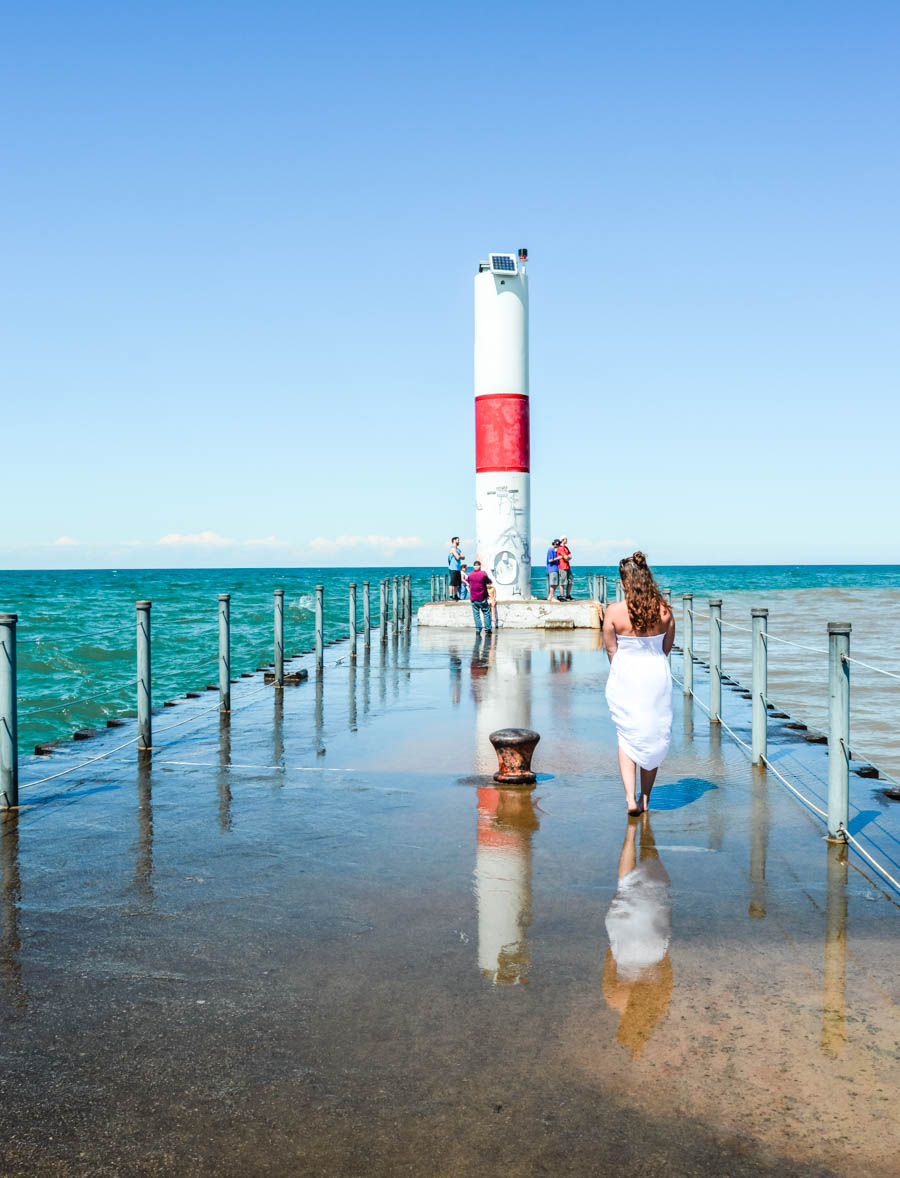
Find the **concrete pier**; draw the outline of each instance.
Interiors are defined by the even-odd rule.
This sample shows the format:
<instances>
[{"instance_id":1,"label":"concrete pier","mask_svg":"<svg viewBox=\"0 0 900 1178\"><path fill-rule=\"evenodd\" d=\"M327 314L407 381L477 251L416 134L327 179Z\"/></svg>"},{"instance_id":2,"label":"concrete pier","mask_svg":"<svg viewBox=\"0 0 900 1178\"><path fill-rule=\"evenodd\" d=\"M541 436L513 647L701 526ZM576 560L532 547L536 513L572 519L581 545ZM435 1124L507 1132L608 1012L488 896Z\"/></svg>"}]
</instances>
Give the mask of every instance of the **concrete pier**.
<instances>
[{"instance_id":1,"label":"concrete pier","mask_svg":"<svg viewBox=\"0 0 900 1178\"><path fill-rule=\"evenodd\" d=\"M851 849L826 845L823 825L677 690L672 750L659 775L648 820L628 821L617 770L615 733L602 699L608 668L597 629L506 631L491 636L430 626L361 652L352 666L347 643L332 644L322 674L288 693L264 686L262 673L233 684L230 717L209 709L209 699L181 701L154 730L154 752L137 758L133 746L42 786L27 783L79 762L79 746L21 763L20 810L0 820L0 1030L4 1069L3 1178L96 1174L218 1176L568 1175L894 1178L898 1148L898 901ZM498 789L490 733L507 722L539 731L533 792ZM827 794L827 753L770 718L768 758L817 797ZM878 783L851 778L850 829L874 851L900 836L900 818L876 801ZM651 886L655 940L629 956L629 920L645 928L618 878L634 870ZM722 719L749 741L751 704L723 683ZM92 742L92 757L138 734L133 722ZM693 691L706 701L709 677L698 663Z\"/></svg>"},{"instance_id":2,"label":"concrete pier","mask_svg":"<svg viewBox=\"0 0 900 1178\"><path fill-rule=\"evenodd\" d=\"M599 602L590 600L548 601L535 598L527 601L498 602L498 623L501 628L514 629L600 629L602 625L602 607ZM470 601L445 601L423 604L417 611L418 626L468 630L473 629L473 616Z\"/></svg>"}]
</instances>

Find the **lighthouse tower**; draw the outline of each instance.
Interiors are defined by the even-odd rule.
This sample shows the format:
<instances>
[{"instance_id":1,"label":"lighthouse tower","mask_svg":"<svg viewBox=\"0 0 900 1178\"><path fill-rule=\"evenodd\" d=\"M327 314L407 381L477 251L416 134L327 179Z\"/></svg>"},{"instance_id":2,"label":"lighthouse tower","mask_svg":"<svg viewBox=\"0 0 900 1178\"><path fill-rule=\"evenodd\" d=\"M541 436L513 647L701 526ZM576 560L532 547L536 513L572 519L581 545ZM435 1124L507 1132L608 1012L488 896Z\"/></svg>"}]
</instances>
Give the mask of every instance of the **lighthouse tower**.
<instances>
[{"instance_id":1,"label":"lighthouse tower","mask_svg":"<svg viewBox=\"0 0 900 1178\"><path fill-rule=\"evenodd\" d=\"M530 454L527 251L521 248L517 253L491 253L487 262L481 262L475 281L475 322L474 377L476 432L476 556L493 581L499 601L531 599L530 508Z\"/></svg>"}]
</instances>

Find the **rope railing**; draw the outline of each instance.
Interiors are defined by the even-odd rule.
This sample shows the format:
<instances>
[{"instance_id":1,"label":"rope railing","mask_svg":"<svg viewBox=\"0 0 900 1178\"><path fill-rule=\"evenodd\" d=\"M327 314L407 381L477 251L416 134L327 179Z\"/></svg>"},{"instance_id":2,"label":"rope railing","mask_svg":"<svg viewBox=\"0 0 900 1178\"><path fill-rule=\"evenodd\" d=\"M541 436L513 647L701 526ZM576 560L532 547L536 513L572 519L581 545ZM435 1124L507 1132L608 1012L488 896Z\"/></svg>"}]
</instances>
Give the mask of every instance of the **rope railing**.
<instances>
[{"instance_id":1,"label":"rope railing","mask_svg":"<svg viewBox=\"0 0 900 1178\"><path fill-rule=\"evenodd\" d=\"M135 744L140 740L140 735L135 737L80 763L33 781L21 783L21 788L29 789L70 774L106 758L123 749ZM217 703L212 707L196 712L182 720L157 730L158 735L192 722L214 711L221 711ZM253 693L244 700L240 707L232 708L232 712L240 711L254 698L268 690L267 685Z\"/></svg>"},{"instance_id":2,"label":"rope railing","mask_svg":"<svg viewBox=\"0 0 900 1178\"><path fill-rule=\"evenodd\" d=\"M850 724L849 665L855 664L893 679L900 679L898 674L849 656L850 625L830 623L828 627L829 650L768 633L768 609L753 608L753 628L729 622L721 618L721 600L711 598L709 615L693 608L692 595L686 594L683 602L686 618L706 618L709 622L709 665L710 687L710 707L697 697L693 689L693 664L698 661L694 653L693 626L686 625L686 637L681 651L686 682L672 678L682 686L687 698L697 702L713 723L718 723L736 743L749 753L753 762L764 765L808 809L826 822L830 838L850 842L882 876L900 891L900 884L877 858L868 853L849 832L849 777L851 760L863 759L860 751L851 752ZM827 739L833 753L828 762L828 810L822 809L791 782L773 764L767 749L768 716L771 711L782 712L782 719L788 715L768 694L768 652L770 640L781 645L828 658L830 732ZM721 635L723 626L752 635L753 681L750 691L753 707L751 732L752 744L748 744L723 718L720 686L724 679L722 668ZM894 777L866 758L873 771L861 775L882 777L894 783Z\"/></svg>"},{"instance_id":3,"label":"rope railing","mask_svg":"<svg viewBox=\"0 0 900 1178\"><path fill-rule=\"evenodd\" d=\"M900 675L875 666L852 657L848 655L842 655L842 661L846 663L851 663L891 678L896 680L900 680Z\"/></svg>"},{"instance_id":4,"label":"rope railing","mask_svg":"<svg viewBox=\"0 0 900 1178\"><path fill-rule=\"evenodd\" d=\"M135 679L108 691L87 697L81 697L62 703L41 708L35 708L19 713L19 719L25 719L31 716L50 713L65 710L83 704L105 699L131 688L137 684L137 680Z\"/></svg>"}]
</instances>

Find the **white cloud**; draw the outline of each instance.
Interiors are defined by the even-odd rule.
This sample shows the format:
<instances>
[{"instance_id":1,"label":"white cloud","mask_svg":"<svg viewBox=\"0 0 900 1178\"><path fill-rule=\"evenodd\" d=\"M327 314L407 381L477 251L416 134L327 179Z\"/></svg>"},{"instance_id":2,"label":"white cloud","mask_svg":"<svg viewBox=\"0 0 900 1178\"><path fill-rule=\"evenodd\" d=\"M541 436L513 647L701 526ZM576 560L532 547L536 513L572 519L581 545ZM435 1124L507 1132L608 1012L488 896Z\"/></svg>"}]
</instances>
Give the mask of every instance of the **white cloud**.
<instances>
[{"instance_id":1,"label":"white cloud","mask_svg":"<svg viewBox=\"0 0 900 1178\"><path fill-rule=\"evenodd\" d=\"M254 538L241 542L249 546L266 547L288 547L288 542L281 540L274 536L270 536L263 538Z\"/></svg>"},{"instance_id":2,"label":"white cloud","mask_svg":"<svg viewBox=\"0 0 900 1178\"><path fill-rule=\"evenodd\" d=\"M197 545L220 546L234 544L232 540L225 538L210 530L206 530L195 534L187 534L171 533L162 537L157 543L161 545Z\"/></svg>"},{"instance_id":3,"label":"white cloud","mask_svg":"<svg viewBox=\"0 0 900 1178\"><path fill-rule=\"evenodd\" d=\"M423 540L415 536L398 536L394 537L371 534L365 537L344 535L333 538L317 537L310 541L310 548L318 552L334 552L345 549L356 548L370 548L377 549L388 555L399 549L417 548L423 545Z\"/></svg>"},{"instance_id":4,"label":"white cloud","mask_svg":"<svg viewBox=\"0 0 900 1178\"><path fill-rule=\"evenodd\" d=\"M65 535L59 537L53 542L54 546L76 546L81 542Z\"/></svg>"}]
</instances>

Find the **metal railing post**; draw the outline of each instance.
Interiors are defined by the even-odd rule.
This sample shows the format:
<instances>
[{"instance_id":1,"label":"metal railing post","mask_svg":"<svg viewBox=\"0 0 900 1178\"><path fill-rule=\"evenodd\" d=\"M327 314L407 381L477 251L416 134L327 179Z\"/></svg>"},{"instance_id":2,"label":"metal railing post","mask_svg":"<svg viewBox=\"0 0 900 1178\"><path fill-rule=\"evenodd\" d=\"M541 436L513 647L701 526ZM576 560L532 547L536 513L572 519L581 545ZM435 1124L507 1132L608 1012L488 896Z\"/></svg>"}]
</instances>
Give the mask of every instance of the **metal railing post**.
<instances>
[{"instance_id":1,"label":"metal railing post","mask_svg":"<svg viewBox=\"0 0 900 1178\"><path fill-rule=\"evenodd\" d=\"M406 576L406 630L411 630L412 617L413 611L413 599L412 578L411 574Z\"/></svg>"},{"instance_id":2,"label":"metal railing post","mask_svg":"<svg viewBox=\"0 0 900 1178\"><path fill-rule=\"evenodd\" d=\"M349 627L350 655L351 659L357 658L357 587L356 583L350 583L349 588Z\"/></svg>"},{"instance_id":3,"label":"metal railing post","mask_svg":"<svg viewBox=\"0 0 900 1178\"><path fill-rule=\"evenodd\" d=\"M683 606L683 691L686 696L693 696L693 594L685 593L682 598Z\"/></svg>"},{"instance_id":4,"label":"metal railing post","mask_svg":"<svg viewBox=\"0 0 900 1178\"><path fill-rule=\"evenodd\" d=\"M849 818L850 699L850 679L849 652L851 625L847 623L829 623L827 628L829 641L829 701L828 780L828 840L844 841Z\"/></svg>"},{"instance_id":5,"label":"metal railing post","mask_svg":"<svg viewBox=\"0 0 900 1178\"><path fill-rule=\"evenodd\" d=\"M445 600L450 598L449 589L449 572L444 574L444 596Z\"/></svg>"},{"instance_id":6,"label":"metal railing post","mask_svg":"<svg viewBox=\"0 0 900 1178\"><path fill-rule=\"evenodd\" d=\"M321 674L324 667L324 642L323 638L324 630L324 585L315 585L315 654L317 674Z\"/></svg>"},{"instance_id":7,"label":"metal railing post","mask_svg":"<svg viewBox=\"0 0 900 1178\"><path fill-rule=\"evenodd\" d=\"M607 603L607 579L606 575L602 574L600 576L600 598L601 604L605 606Z\"/></svg>"},{"instance_id":8,"label":"metal railing post","mask_svg":"<svg viewBox=\"0 0 900 1178\"><path fill-rule=\"evenodd\" d=\"M283 689L284 683L284 631L283 627L284 611L284 589L275 589L274 594L274 687Z\"/></svg>"},{"instance_id":9,"label":"metal railing post","mask_svg":"<svg viewBox=\"0 0 900 1178\"><path fill-rule=\"evenodd\" d=\"M3 612L0 616L0 811L18 807L17 684L17 663L16 636L17 614Z\"/></svg>"},{"instance_id":10,"label":"metal railing post","mask_svg":"<svg viewBox=\"0 0 900 1178\"><path fill-rule=\"evenodd\" d=\"M710 681L710 723L720 723L721 719L722 633L722 599L709 599L709 647Z\"/></svg>"},{"instance_id":11,"label":"metal railing post","mask_svg":"<svg viewBox=\"0 0 900 1178\"><path fill-rule=\"evenodd\" d=\"M380 641L382 645L387 644L387 635L388 587L388 583L386 579L382 579L380 583L380 602L379 621Z\"/></svg>"},{"instance_id":12,"label":"metal railing post","mask_svg":"<svg viewBox=\"0 0 900 1178\"><path fill-rule=\"evenodd\" d=\"M369 648L371 644L370 632L371 626L370 581L363 581L363 618L364 640L364 648Z\"/></svg>"},{"instance_id":13,"label":"metal railing post","mask_svg":"<svg viewBox=\"0 0 900 1178\"><path fill-rule=\"evenodd\" d=\"M391 579L391 604L392 608L391 612L392 628L395 635L398 631L399 627L398 606L398 577L394 575Z\"/></svg>"},{"instance_id":14,"label":"metal railing post","mask_svg":"<svg viewBox=\"0 0 900 1178\"><path fill-rule=\"evenodd\" d=\"M753 764L761 764L767 755L767 643L766 639L768 608L751 608L752 653L752 721L751 758Z\"/></svg>"},{"instance_id":15,"label":"metal railing post","mask_svg":"<svg viewBox=\"0 0 900 1178\"><path fill-rule=\"evenodd\" d=\"M430 600L432 604L435 600L435 575L431 573L430 582Z\"/></svg>"},{"instance_id":16,"label":"metal railing post","mask_svg":"<svg viewBox=\"0 0 900 1178\"><path fill-rule=\"evenodd\" d=\"M230 628L230 594L218 594L218 630L219 652L218 666L219 674L219 691L220 711L225 712L231 711Z\"/></svg>"},{"instance_id":17,"label":"metal railing post","mask_svg":"<svg viewBox=\"0 0 900 1178\"><path fill-rule=\"evenodd\" d=\"M625 599L624 589L622 583L620 579L616 579L616 601L619 602Z\"/></svg>"},{"instance_id":18,"label":"metal railing post","mask_svg":"<svg viewBox=\"0 0 900 1178\"><path fill-rule=\"evenodd\" d=\"M148 599L136 602L137 640L137 701L138 723L138 750L149 750L152 746L151 695L151 660L150 619L151 603Z\"/></svg>"}]
</instances>

